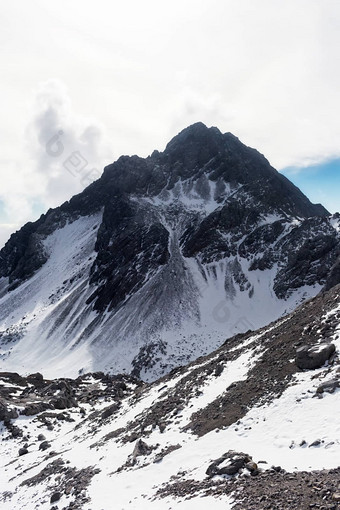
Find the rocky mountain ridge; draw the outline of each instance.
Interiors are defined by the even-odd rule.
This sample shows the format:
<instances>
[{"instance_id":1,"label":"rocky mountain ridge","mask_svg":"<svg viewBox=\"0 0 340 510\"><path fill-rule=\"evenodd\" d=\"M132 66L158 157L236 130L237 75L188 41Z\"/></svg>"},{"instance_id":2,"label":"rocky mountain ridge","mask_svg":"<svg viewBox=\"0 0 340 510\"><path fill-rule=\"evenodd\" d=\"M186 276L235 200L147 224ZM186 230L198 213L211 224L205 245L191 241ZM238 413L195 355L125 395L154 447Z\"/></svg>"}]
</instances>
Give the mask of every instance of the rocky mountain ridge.
<instances>
[{"instance_id":1,"label":"rocky mountain ridge","mask_svg":"<svg viewBox=\"0 0 340 510\"><path fill-rule=\"evenodd\" d=\"M329 288L338 282L337 260L339 256L340 215L331 216L321 205L314 205L289 181L275 170L260 153L245 146L233 135L197 123L184 130L169 143L163 152L154 151L147 159L124 156L104 169L102 177L68 202L42 216L37 222L28 224L12 236L0 253L0 356L4 370L46 370L50 376L67 375L74 377L83 371L124 372L150 381L216 348L227 338L237 333L260 327L291 311L302 301L317 294L325 285Z\"/></svg>"}]
</instances>

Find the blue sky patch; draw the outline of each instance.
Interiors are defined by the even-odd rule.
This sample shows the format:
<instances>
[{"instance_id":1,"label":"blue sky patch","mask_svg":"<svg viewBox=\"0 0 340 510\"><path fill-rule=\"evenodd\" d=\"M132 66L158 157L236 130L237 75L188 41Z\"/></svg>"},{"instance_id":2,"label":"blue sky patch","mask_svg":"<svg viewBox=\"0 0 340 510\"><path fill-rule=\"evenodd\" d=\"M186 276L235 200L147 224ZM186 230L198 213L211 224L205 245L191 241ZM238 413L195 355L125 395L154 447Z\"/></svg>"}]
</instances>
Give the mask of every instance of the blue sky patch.
<instances>
[{"instance_id":1,"label":"blue sky patch","mask_svg":"<svg viewBox=\"0 0 340 510\"><path fill-rule=\"evenodd\" d=\"M304 168L290 167L282 169L281 173L291 180L313 203L322 203L331 213L340 212L340 158Z\"/></svg>"}]
</instances>

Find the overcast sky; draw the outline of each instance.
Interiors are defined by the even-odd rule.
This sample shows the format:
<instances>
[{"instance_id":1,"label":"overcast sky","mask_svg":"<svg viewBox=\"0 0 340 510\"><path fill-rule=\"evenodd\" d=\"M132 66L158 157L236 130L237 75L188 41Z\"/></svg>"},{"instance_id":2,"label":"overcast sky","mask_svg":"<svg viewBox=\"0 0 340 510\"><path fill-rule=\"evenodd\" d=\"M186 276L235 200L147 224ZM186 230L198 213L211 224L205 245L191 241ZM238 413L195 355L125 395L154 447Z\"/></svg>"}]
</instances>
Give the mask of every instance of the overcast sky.
<instances>
[{"instance_id":1,"label":"overcast sky","mask_svg":"<svg viewBox=\"0 0 340 510\"><path fill-rule=\"evenodd\" d=\"M166 0L84 1L8 0L0 6L1 93L0 204L0 247L14 230L27 221L35 219L48 208L59 205L100 175L103 166L124 154L146 156L155 149L163 150L167 142L183 128L197 121L216 126L223 132L231 131L245 143L256 148L266 156L272 164L299 185L313 201L321 201L332 212L339 210L340 134L340 2L336 0Z\"/></svg>"}]
</instances>

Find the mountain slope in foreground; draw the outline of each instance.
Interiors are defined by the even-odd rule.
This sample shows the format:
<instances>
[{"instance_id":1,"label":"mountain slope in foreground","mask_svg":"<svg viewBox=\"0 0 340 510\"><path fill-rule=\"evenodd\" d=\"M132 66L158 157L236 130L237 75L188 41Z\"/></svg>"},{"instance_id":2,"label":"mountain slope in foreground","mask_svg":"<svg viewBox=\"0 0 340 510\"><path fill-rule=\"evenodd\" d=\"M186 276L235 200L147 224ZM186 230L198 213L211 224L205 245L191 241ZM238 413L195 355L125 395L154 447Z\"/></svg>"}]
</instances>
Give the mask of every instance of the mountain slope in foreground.
<instances>
[{"instance_id":1,"label":"mountain slope in foreground","mask_svg":"<svg viewBox=\"0 0 340 510\"><path fill-rule=\"evenodd\" d=\"M337 413L340 406L340 285L300 305L292 314L258 331L235 336L211 354L173 372L150 385L126 375L112 376L97 373L80 376L76 379L45 380L39 373L24 377L11 373L0 373L0 417L2 421L0 500L2 510L45 509L119 510L136 509L194 509L205 508L242 510L337 509L340 503L340 425Z\"/></svg>"},{"instance_id":2,"label":"mountain slope in foreground","mask_svg":"<svg viewBox=\"0 0 340 510\"><path fill-rule=\"evenodd\" d=\"M227 338L250 329L255 330L288 313L304 300L316 295L324 285L332 286L339 281L339 272L334 269L339 252L340 238L339 215L332 216L320 205L314 205L288 180L276 171L260 153L242 144L235 136L198 123L186 129L169 142L164 152L155 151L147 158L124 156L104 169L102 177L63 205L42 215L37 222L28 224L12 236L0 253L0 365L2 369L24 373L39 371L51 378L101 370L107 373L126 373L150 381L215 349Z\"/></svg>"}]
</instances>

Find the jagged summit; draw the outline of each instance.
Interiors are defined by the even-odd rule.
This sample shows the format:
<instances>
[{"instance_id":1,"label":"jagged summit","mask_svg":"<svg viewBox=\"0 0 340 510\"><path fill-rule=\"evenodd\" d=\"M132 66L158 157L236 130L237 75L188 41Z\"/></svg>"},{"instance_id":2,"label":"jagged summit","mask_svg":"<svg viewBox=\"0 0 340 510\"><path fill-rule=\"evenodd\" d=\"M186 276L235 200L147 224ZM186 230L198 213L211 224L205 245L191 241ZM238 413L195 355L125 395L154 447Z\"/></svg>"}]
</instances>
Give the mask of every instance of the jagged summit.
<instances>
[{"instance_id":1,"label":"jagged summit","mask_svg":"<svg viewBox=\"0 0 340 510\"><path fill-rule=\"evenodd\" d=\"M244 145L237 137L230 133L223 134L215 127L208 128L203 123L199 122L186 128L173 138L167 145L164 152L155 152L149 157L145 159L137 156L123 156L114 163L105 167L102 182L109 186L117 193L139 193L153 196L159 194L163 189L172 190L178 181L196 180L208 176L211 181L218 184L225 183L240 184L248 188L250 192L257 194L258 199L266 200L270 206L282 211L299 217L318 216L330 216L329 212L319 204L311 204L307 197L285 177L275 170L264 156L257 151Z\"/></svg>"},{"instance_id":2,"label":"jagged summit","mask_svg":"<svg viewBox=\"0 0 340 510\"><path fill-rule=\"evenodd\" d=\"M201 122L198 122L184 129L178 134L170 140L166 147L164 152L168 155L182 148L189 149L196 146L197 150L204 149L208 147L212 149L217 148L223 144L223 140L226 135L223 135L217 127L213 127L209 128Z\"/></svg>"},{"instance_id":3,"label":"jagged summit","mask_svg":"<svg viewBox=\"0 0 340 510\"><path fill-rule=\"evenodd\" d=\"M301 301L316 294L325 285L330 285L329 272L336 264L339 251L339 217L330 215L322 206L312 204L302 192L275 170L259 152L244 145L233 135L198 123L185 129L170 141L163 152L156 152L146 158L124 156L105 168L102 177L60 207L50 210L35 223L29 223L12 236L0 253L0 319L1 359L4 367L58 371L64 375L79 369L132 372L136 375L151 379L210 350L235 333L262 326L293 309ZM337 283L338 272L334 268L331 283Z\"/></svg>"}]
</instances>

